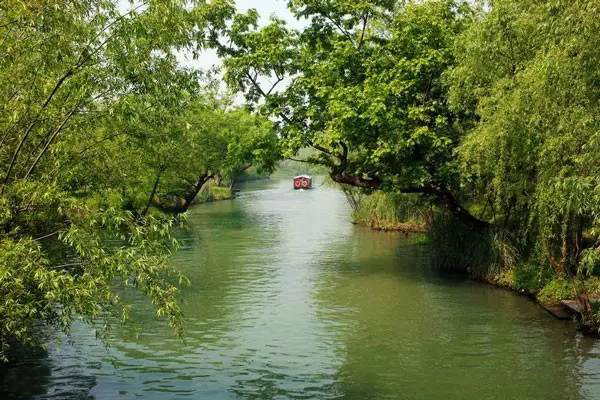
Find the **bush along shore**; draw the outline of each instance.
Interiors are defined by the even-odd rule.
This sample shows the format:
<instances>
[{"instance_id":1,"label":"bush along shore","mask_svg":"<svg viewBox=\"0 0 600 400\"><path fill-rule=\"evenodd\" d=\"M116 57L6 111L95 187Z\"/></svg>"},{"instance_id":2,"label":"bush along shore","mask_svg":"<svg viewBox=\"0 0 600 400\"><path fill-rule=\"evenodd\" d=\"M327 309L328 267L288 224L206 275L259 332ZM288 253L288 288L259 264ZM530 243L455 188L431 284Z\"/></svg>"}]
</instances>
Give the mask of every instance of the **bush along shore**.
<instances>
[{"instance_id":1,"label":"bush along shore","mask_svg":"<svg viewBox=\"0 0 600 400\"><path fill-rule=\"evenodd\" d=\"M358 225L365 226L374 230L389 231L398 231L408 233L428 233L428 223L430 210L423 205L419 203L418 198L401 194L394 193L376 192L367 195L351 187L343 187L342 189L348 200L352 208L352 222Z\"/></svg>"},{"instance_id":2,"label":"bush along shore","mask_svg":"<svg viewBox=\"0 0 600 400\"><path fill-rule=\"evenodd\" d=\"M204 190L199 194L195 203L196 204L206 203L210 202L226 200L230 200L235 198L235 193L233 189L230 185L219 185L215 182L209 182L206 186Z\"/></svg>"}]
</instances>

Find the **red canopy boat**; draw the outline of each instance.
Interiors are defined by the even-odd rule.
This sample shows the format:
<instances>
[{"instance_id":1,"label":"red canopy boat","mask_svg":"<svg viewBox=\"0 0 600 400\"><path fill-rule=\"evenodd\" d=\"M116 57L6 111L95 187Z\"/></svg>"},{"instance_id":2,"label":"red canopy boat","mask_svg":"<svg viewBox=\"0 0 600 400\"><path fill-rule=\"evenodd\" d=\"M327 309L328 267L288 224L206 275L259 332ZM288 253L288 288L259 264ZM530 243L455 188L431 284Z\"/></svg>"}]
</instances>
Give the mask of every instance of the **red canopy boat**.
<instances>
[{"instance_id":1,"label":"red canopy boat","mask_svg":"<svg viewBox=\"0 0 600 400\"><path fill-rule=\"evenodd\" d=\"M302 189L308 189L312 188L312 179L310 176L304 175L300 175L293 178L293 186L295 190Z\"/></svg>"}]
</instances>

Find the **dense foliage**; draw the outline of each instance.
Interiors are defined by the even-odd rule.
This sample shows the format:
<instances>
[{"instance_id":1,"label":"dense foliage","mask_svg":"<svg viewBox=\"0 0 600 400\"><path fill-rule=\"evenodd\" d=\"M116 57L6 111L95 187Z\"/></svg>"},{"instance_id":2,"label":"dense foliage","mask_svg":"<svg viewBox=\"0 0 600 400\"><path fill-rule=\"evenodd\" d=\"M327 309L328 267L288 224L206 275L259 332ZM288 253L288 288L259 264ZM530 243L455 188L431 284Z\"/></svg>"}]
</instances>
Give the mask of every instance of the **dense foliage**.
<instances>
[{"instance_id":1,"label":"dense foliage","mask_svg":"<svg viewBox=\"0 0 600 400\"><path fill-rule=\"evenodd\" d=\"M594 41L600 33L600 4L581 0L499 0L475 2L456 0L397 1L393 0L290 0L288 6L304 27L298 32L276 18L263 27L255 10L237 15L231 1L141 1L127 6L117 1L6 0L0 6L0 358L12 342L32 343L36 328L45 323L67 330L76 314L91 323L106 324L116 315L126 317L127 309L114 289L120 284L138 287L156 306L157 312L179 330L181 317L174 278L182 279L167 263L177 244L173 237L174 214L184 213L209 181L231 180L251 166L270 172L281 152L289 159L325 168L333 181L365 191L381 219L420 214L412 207L427 211L434 241L444 262L495 275L520 290L539 290L543 299L558 299L572 292L590 309L586 295L600 271L600 52ZM181 67L177 60L183 52L195 56L207 45L216 47L224 61L226 82L246 95L249 107L236 107L197 71Z\"/></svg>"},{"instance_id":2,"label":"dense foliage","mask_svg":"<svg viewBox=\"0 0 600 400\"><path fill-rule=\"evenodd\" d=\"M509 232L522 251L536 252L560 274L577 272L594 273L600 265L597 239L600 207L600 122L599 49L592 43L600 30L600 7L593 2L577 1L499 1L459 38L457 47L458 65L451 72L453 105L477 116L476 122L458 152L466 184L478 201L487 204L486 217Z\"/></svg>"},{"instance_id":3,"label":"dense foliage","mask_svg":"<svg viewBox=\"0 0 600 400\"><path fill-rule=\"evenodd\" d=\"M143 1L130 3L113 1L34 1L9 0L0 2L0 359L13 343L36 343L36 331L48 324L67 330L76 315L104 330L114 318L127 317L127 306L118 295L118 286L133 286L142 291L176 330L181 330L181 315L177 300L176 278L183 279L167 262L177 244L173 235L173 214L185 211L205 182L214 177L231 177L254 162L269 170L274 160L276 142L269 123L217 95L197 71L182 68L176 60L179 53L198 55L210 36L218 33L233 10L228 1Z\"/></svg>"}]
</instances>

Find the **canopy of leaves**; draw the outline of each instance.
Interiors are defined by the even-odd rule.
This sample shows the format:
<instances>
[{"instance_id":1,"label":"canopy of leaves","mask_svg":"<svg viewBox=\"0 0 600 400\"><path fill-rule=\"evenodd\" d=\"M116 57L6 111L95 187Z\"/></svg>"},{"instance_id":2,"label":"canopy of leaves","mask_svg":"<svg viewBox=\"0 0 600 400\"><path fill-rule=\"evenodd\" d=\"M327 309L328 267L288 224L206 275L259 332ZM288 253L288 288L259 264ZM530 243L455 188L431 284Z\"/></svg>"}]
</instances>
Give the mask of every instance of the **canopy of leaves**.
<instances>
[{"instance_id":1,"label":"canopy of leaves","mask_svg":"<svg viewBox=\"0 0 600 400\"><path fill-rule=\"evenodd\" d=\"M443 73L455 64L454 41L471 17L471 8L459 1L437 0L420 2L372 1L347 2L343 1L291 1L290 8L298 16L309 20L308 26L301 32L290 30L282 21L274 20L267 26L258 29L255 12L236 16L228 34L231 45L215 44L225 58L226 78L231 85L245 91L248 99L260 105L267 114L277 119L279 132L285 153L289 158L305 147L317 149L319 154L304 161L327 166L334 181L360 187L432 195L441 200L462 218L477 225L483 224L461 207L453 194L460 186L458 166L454 154L464 132L461 122L463 115L451 109L448 102L448 88L443 79Z\"/></svg>"}]
</instances>

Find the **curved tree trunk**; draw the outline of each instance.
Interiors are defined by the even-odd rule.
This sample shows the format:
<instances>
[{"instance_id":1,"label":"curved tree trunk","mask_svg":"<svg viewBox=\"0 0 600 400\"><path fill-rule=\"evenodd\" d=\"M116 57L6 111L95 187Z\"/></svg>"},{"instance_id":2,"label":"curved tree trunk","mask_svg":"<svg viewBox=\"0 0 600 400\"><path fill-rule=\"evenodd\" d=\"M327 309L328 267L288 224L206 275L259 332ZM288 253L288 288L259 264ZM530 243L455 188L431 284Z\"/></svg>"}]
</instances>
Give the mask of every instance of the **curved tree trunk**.
<instances>
[{"instance_id":1,"label":"curved tree trunk","mask_svg":"<svg viewBox=\"0 0 600 400\"><path fill-rule=\"evenodd\" d=\"M206 183L212 179L213 175L209 173L206 173L199 176L196 181L183 196L176 196L170 201L166 201L162 199L155 201L156 206L160 208L161 210L175 214L179 214L187 212L189 208L193 203L199 193Z\"/></svg>"},{"instance_id":2,"label":"curved tree trunk","mask_svg":"<svg viewBox=\"0 0 600 400\"><path fill-rule=\"evenodd\" d=\"M163 171L159 170L154 183L153 188L149 197L146 205L145 208L142 213L142 217L146 216L148 212L156 194L160 180Z\"/></svg>"}]
</instances>

